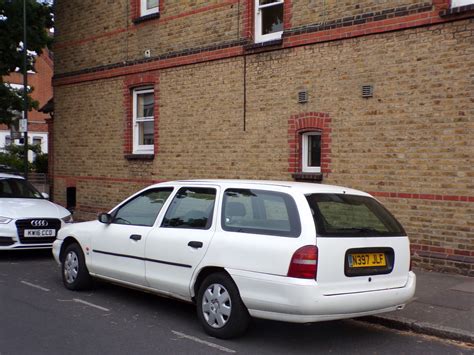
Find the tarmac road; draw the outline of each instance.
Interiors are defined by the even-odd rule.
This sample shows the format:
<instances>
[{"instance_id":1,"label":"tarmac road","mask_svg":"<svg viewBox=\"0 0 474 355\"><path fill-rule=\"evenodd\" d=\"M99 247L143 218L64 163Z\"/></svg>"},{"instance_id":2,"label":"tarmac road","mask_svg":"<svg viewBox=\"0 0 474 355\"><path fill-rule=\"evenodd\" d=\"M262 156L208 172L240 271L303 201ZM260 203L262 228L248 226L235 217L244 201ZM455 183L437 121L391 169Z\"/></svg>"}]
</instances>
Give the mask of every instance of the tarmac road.
<instances>
[{"instance_id":1,"label":"tarmac road","mask_svg":"<svg viewBox=\"0 0 474 355\"><path fill-rule=\"evenodd\" d=\"M53 260L50 251L16 251L12 252L0 252L0 355L43 354L188 354L314 354L318 353L355 354L474 354L474 348L467 345L390 329L353 320L338 321L301 325L259 320L255 320L245 337L226 341L206 336L198 322L193 305L100 282L89 292L73 292L65 289L62 283L59 266Z\"/></svg>"}]
</instances>

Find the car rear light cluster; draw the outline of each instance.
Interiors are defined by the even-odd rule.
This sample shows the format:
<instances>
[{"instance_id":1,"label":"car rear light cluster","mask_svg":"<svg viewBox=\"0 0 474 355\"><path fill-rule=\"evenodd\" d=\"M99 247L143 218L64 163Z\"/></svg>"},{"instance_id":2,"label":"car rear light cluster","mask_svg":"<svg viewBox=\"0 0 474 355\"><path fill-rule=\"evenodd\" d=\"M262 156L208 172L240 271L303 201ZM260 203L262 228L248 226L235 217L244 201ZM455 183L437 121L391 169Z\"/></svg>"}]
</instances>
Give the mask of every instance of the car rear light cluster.
<instances>
[{"instance_id":1,"label":"car rear light cluster","mask_svg":"<svg viewBox=\"0 0 474 355\"><path fill-rule=\"evenodd\" d=\"M290 263L287 276L290 277L308 279L316 279L317 273L318 249L315 245L308 245L298 249L293 255Z\"/></svg>"}]
</instances>

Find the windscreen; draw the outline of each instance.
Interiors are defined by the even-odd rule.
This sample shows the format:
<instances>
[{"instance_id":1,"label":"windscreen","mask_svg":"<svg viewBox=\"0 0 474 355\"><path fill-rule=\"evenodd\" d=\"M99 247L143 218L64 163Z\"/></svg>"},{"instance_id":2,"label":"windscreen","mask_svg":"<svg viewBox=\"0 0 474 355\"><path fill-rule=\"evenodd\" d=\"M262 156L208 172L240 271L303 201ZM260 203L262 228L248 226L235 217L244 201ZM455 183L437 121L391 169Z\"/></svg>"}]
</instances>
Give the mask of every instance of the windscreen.
<instances>
[{"instance_id":1,"label":"windscreen","mask_svg":"<svg viewBox=\"0 0 474 355\"><path fill-rule=\"evenodd\" d=\"M318 236L333 237L399 236L405 236L406 234L399 222L395 219L391 213L387 210L377 201L371 197L342 194L312 194L306 196L312 212Z\"/></svg>"},{"instance_id":2,"label":"windscreen","mask_svg":"<svg viewBox=\"0 0 474 355\"><path fill-rule=\"evenodd\" d=\"M43 197L39 191L26 181L22 179L8 178L0 178L0 198L24 198L39 199L43 199Z\"/></svg>"}]
</instances>

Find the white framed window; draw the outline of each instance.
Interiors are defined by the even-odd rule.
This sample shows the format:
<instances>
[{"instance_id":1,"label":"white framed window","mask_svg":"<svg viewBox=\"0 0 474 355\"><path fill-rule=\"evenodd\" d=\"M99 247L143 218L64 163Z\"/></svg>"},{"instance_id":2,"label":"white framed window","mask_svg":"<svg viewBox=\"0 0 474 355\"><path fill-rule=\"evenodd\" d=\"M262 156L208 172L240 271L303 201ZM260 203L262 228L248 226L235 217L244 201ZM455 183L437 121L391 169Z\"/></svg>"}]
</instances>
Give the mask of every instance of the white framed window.
<instances>
[{"instance_id":1,"label":"white framed window","mask_svg":"<svg viewBox=\"0 0 474 355\"><path fill-rule=\"evenodd\" d=\"M474 4L474 0L452 0L451 3L451 8L453 8L470 5Z\"/></svg>"},{"instance_id":2,"label":"white framed window","mask_svg":"<svg viewBox=\"0 0 474 355\"><path fill-rule=\"evenodd\" d=\"M154 88L141 88L133 90L133 154L149 154L154 152Z\"/></svg>"},{"instance_id":3,"label":"white framed window","mask_svg":"<svg viewBox=\"0 0 474 355\"><path fill-rule=\"evenodd\" d=\"M153 14L159 12L159 0L140 0L141 4L140 12L140 16L144 16Z\"/></svg>"},{"instance_id":4,"label":"white framed window","mask_svg":"<svg viewBox=\"0 0 474 355\"><path fill-rule=\"evenodd\" d=\"M256 43L279 39L280 39L283 32L283 10L284 0L255 0L255 41Z\"/></svg>"},{"instance_id":5,"label":"white framed window","mask_svg":"<svg viewBox=\"0 0 474 355\"><path fill-rule=\"evenodd\" d=\"M302 172L317 173L321 172L321 132L313 132L302 133Z\"/></svg>"}]
</instances>

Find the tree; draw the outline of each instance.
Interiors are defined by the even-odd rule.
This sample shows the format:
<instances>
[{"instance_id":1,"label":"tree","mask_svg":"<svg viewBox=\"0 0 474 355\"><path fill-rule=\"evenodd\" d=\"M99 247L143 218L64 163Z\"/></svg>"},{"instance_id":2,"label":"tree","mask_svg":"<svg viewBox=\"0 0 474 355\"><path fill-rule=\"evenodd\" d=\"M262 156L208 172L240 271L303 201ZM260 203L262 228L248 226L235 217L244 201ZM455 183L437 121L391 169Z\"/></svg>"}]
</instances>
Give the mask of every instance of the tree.
<instances>
[{"instance_id":1,"label":"tree","mask_svg":"<svg viewBox=\"0 0 474 355\"><path fill-rule=\"evenodd\" d=\"M19 172L25 171L24 151L24 145L17 146L12 144L4 148L6 152L0 152L0 165L5 165L14 169ZM42 154L40 145L29 145L28 150L32 151L37 156ZM32 167L38 168L36 167L41 167L28 162L28 170L31 171ZM40 159L48 158L46 154L46 157L41 157ZM39 164L44 164L44 162L39 162Z\"/></svg>"},{"instance_id":2,"label":"tree","mask_svg":"<svg viewBox=\"0 0 474 355\"><path fill-rule=\"evenodd\" d=\"M11 87L3 82L3 77L17 70L23 71L23 0L0 0L0 123L11 124L12 120L15 116L15 111L20 113L23 109L23 100L22 102L23 89L19 90ZM27 70L34 70L35 54L40 55L43 49L51 44L52 38L48 34L48 29L52 28L53 24L52 10L50 5L46 3L40 3L34 0L25 0L27 13L27 48L28 52L27 65ZM29 97L29 109L37 107L37 104Z\"/></svg>"}]
</instances>

